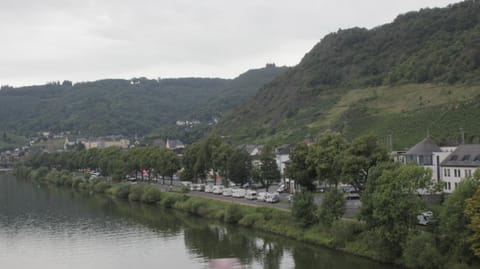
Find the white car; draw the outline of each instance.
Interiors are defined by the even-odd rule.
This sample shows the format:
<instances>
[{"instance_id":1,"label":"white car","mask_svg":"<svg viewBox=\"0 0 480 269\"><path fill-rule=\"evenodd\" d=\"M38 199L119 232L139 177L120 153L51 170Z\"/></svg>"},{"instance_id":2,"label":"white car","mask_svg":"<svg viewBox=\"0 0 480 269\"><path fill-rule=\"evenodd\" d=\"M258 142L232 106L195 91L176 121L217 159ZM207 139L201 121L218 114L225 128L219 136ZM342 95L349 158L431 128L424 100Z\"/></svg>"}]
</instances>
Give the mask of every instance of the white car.
<instances>
[{"instance_id":1,"label":"white car","mask_svg":"<svg viewBox=\"0 0 480 269\"><path fill-rule=\"evenodd\" d=\"M283 184L282 184L277 188L277 192L280 193L285 191L286 189L285 185Z\"/></svg>"},{"instance_id":2,"label":"white car","mask_svg":"<svg viewBox=\"0 0 480 269\"><path fill-rule=\"evenodd\" d=\"M214 185L209 184L205 186L204 192L208 193L212 193Z\"/></svg>"},{"instance_id":3,"label":"white car","mask_svg":"<svg viewBox=\"0 0 480 269\"><path fill-rule=\"evenodd\" d=\"M257 192L254 190L248 190L247 192L246 190L245 199L251 200L253 200L257 199Z\"/></svg>"},{"instance_id":4,"label":"white car","mask_svg":"<svg viewBox=\"0 0 480 269\"><path fill-rule=\"evenodd\" d=\"M417 215L417 223L424 226L428 224L432 220L433 216L433 212L431 211L425 211Z\"/></svg>"},{"instance_id":5,"label":"white car","mask_svg":"<svg viewBox=\"0 0 480 269\"><path fill-rule=\"evenodd\" d=\"M213 185L212 192L214 194L215 194L219 195L223 193L223 191L224 187L220 185L215 185L214 187Z\"/></svg>"},{"instance_id":6,"label":"white car","mask_svg":"<svg viewBox=\"0 0 480 269\"><path fill-rule=\"evenodd\" d=\"M260 201L265 201L267 194L266 192L259 192L257 195L257 200Z\"/></svg>"},{"instance_id":7,"label":"white car","mask_svg":"<svg viewBox=\"0 0 480 269\"><path fill-rule=\"evenodd\" d=\"M232 189L230 188L225 188L223 191L222 195L225 196L232 196Z\"/></svg>"},{"instance_id":8,"label":"white car","mask_svg":"<svg viewBox=\"0 0 480 269\"><path fill-rule=\"evenodd\" d=\"M242 198L245 197L246 192L245 189L237 188L238 189L233 189L232 192L232 197L238 198Z\"/></svg>"},{"instance_id":9,"label":"white car","mask_svg":"<svg viewBox=\"0 0 480 269\"><path fill-rule=\"evenodd\" d=\"M275 193L267 193L266 195L265 202L272 203L273 203L279 202L279 193L277 192L273 192Z\"/></svg>"}]
</instances>

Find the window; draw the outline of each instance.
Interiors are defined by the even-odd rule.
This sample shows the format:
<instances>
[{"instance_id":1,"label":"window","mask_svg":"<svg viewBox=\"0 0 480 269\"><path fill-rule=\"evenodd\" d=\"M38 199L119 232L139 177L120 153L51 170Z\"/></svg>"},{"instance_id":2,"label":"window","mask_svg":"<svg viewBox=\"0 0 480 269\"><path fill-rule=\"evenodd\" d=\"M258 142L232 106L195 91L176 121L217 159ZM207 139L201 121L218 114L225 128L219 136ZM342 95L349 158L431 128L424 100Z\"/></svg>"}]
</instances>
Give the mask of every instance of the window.
<instances>
[{"instance_id":1,"label":"window","mask_svg":"<svg viewBox=\"0 0 480 269\"><path fill-rule=\"evenodd\" d=\"M444 168L444 177L447 177L447 170L448 169ZM445 186L445 188L446 188L446 187Z\"/></svg>"},{"instance_id":2,"label":"window","mask_svg":"<svg viewBox=\"0 0 480 269\"><path fill-rule=\"evenodd\" d=\"M453 155L450 159L450 161L456 161L458 159L458 155Z\"/></svg>"},{"instance_id":3,"label":"window","mask_svg":"<svg viewBox=\"0 0 480 269\"><path fill-rule=\"evenodd\" d=\"M444 182L444 189L447 190L447 182Z\"/></svg>"},{"instance_id":4,"label":"window","mask_svg":"<svg viewBox=\"0 0 480 269\"><path fill-rule=\"evenodd\" d=\"M456 189L458 185L459 184L455 182L454 185L455 189Z\"/></svg>"},{"instance_id":5,"label":"window","mask_svg":"<svg viewBox=\"0 0 480 269\"><path fill-rule=\"evenodd\" d=\"M472 155L470 155L466 154L468 155L464 155L462 159L462 161L469 161L471 156Z\"/></svg>"},{"instance_id":6,"label":"window","mask_svg":"<svg viewBox=\"0 0 480 269\"><path fill-rule=\"evenodd\" d=\"M450 177L451 176L450 169L447 169L447 176Z\"/></svg>"},{"instance_id":7,"label":"window","mask_svg":"<svg viewBox=\"0 0 480 269\"><path fill-rule=\"evenodd\" d=\"M446 183L448 184L448 190L451 190L451 182Z\"/></svg>"},{"instance_id":8,"label":"window","mask_svg":"<svg viewBox=\"0 0 480 269\"><path fill-rule=\"evenodd\" d=\"M474 158L475 163L476 162L480 162L480 154L478 155Z\"/></svg>"},{"instance_id":9,"label":"window","mask_svg":"<svg viewBox=\"0 0 480 269\"><path fill-rule=\"evenodd\" d=\"M420 155L419 154L418 159L419 165L424 165L424 156Z\"/></svg>"}]
</instances>

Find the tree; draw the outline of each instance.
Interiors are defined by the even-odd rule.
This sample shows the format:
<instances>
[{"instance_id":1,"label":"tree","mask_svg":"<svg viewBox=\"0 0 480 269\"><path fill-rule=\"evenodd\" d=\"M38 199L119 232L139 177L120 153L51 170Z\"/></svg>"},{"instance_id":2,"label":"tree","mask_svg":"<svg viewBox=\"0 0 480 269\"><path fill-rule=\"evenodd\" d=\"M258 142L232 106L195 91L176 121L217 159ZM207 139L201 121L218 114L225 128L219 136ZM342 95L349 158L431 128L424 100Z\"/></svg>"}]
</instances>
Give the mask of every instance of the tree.
<instances>
[{"instance_id":1,"label":"tree","mask_svg":"<svg viewBox=\"0 0 480 269\"><path fill-rule=\"evenodd\" d=\"M272 148L269 146L265 146L262 151L260 155L260 159L261 163L260 168L262 181L265 186L267 193L269 188L269 187L273 181L280 179L280 172L278 168Z\"/></svg>"},{"instance_id":2,"label":"tree","mask_svg":"<svg viewBox=\"0 0 480 269\"><path fill-rule=\"evenodd\" d=\"M342 157L342 172L348 182L360 192L364 190L370 169L378 164L378 163L388 161L389 157L386 149L378 144L377 138L372 135L367 135L354 139Z\"/></svg>"},{"instance_id":3,"label":"tree","mask_svg":"<svg viewBox=\"0 0 480 269\"><path fill-rule=\"evenodd\" d=\"M316 178L315 169L311 169L313 168L307 164L307 160L309 149L307 143L298 143L290 154L290 160L286 166L286 175L297 183L301 186L309 191L314 191L315 189L314 181Z\"/></svg>"},{"instance_id":4,"label":"tree","mask_svg":"<svg viewBox=\"0 0 480 269\"><path fill-rule=\"evenodd\" d=\"M346 140L338 133L327 130L312 147L307 158L307 162L310 167L315 170L318 178L321 182L325 182L332 184L336 187L341 180L342 172L342 156L348 145Z\"/></svg>"},{"instance_id":5,"label":"tree","mask_svg":"<svg viewBox=\"0 0 480 269\"><path fill-rule=\"evenodd\" d=\"M233 151L233 150L232 146L222 141L220 144L216 145L213 146L212 155L212 168L213 170L218 172L219 175L223 178L228 181L230 175L228 167L229 159Z\"/></svg>"},{"instance_id":6,"label":"tree","mask_svg":"<svg viewBox=\"0 0 480 269\"><path fill-rule=\"evenodd\" d=\"M453 193L447 197L440 214L440 232L443 236L441 241L443 249L455 260L461 260L468 263L472 256L472 251L469 249L470 245L468 238L472 237L473 231L468 229L471 217L467 217L467 201L473 197L480 185L478 179L466 178L460 182Z\"/></svg>"},{"instance_id":7,"label":"tree","mask_svg":"<svg viewBox=\"0 0 480 269\"><path fill-rule=\"evenodd\" d=\"M183 168L184 168L181 175L183 181L184 180L192 180L197 178L199 171L204 169L197 169L197 161L201 145L197 142L189 145L186 147L182 160Z\"/></svg>"},{"instance_id":8,"label":"tree","mask_svg":"<svg viewBox=\"0 0 480 269\"><path fill-rule=\"evenodd\" d=\"M309 227L317 222L317 217L316 215L317 207L314 202L314 198L311 192L305 191L307 192L302 192L296 193L293 200L292 215L297 222L303 227Z\"/></svg>"},{"instance_id":9,"label":"tree","mask_svg":"<svg viewBox=\"0 0 480 269\"><path fill-rule=\"evenodd\" d=\"M334 221L342 217L345 212L345 203L344 199L343 194L340 190L336 189L332 189L332 190L326 193L320 206L319 213L319 218L322 223L328 226Z\"/></svg>"},{"instance_id":10,"label":"tree","mask_svg":"<svg viewBox=\"0 0 480 269\"><path fill-rule=\"evenodd\" d=\"M251 166L252 166L251 161L249 154L245 151L241 149L234 149L228 161L228 175L231 180L236 183L241 185L245 184L246 180L249 178L250 174Z\"/></svg>"},{"instance_id":11,"label":"tree","mask_svg":"<svg viewBox=\"0 0 480 269\"><path fill-rule=\"evenodd\" d=\"M431 178L431 170L425 169L413 164L401 166L395 169L384 169L379 177L375 181L375 187L371 189L367 187L366 191L373 191L367 195L368 196L370 209L362 214L369 214L367 217L367 225L378 235L381 245L386 257L390 259L400 256L401 252L401 247L408 235L409 230L416 225L418 213L424 208L424 201L417 194L417 189L428 188L432 185Z\"/></svg>"},{"instance_id":12,"label":"tree","mask_svg":"<svg viewBox=\"0 0 480 269\"><path fill-rule=\"evenodd\" d=\"M473 234L470 234L469 238L469 242L472 243L470 247L476 257L480 257L480 186L476 191L474 195L466 200L466 206L465 213L468 218L470 218L470 222L468 226L470 230ZM477 169L474 175L475 180L480 180L480 169Z\"/></svg>"}]
</instances>

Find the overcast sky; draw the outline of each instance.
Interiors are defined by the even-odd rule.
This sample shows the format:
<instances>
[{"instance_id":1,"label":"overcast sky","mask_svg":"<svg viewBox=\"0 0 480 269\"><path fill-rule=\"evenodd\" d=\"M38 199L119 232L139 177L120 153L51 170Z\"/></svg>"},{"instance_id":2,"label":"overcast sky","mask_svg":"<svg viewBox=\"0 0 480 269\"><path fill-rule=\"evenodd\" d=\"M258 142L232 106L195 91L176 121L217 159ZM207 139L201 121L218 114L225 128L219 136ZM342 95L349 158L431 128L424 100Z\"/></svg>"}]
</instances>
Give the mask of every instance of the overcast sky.
<instances>
[{"instance_id":1,"label":"overcast sky","mask_svg":"<svg viewBox=\"0 0 480 269\"><path fill-rule=\"evenodd\" d=\"M232 78L251 68L258 68L271 61L279 65L293 66L325 35L331 32L355 26L370 28L392 21L398 14L426 7L443 7L457 0L257 0L102 0L0 0L0 85L17 85L40 84L57 80L88 81L106 78L128 78L144 76L149 78L184 77L188 76Z\"/></svg>"}]
</instances>

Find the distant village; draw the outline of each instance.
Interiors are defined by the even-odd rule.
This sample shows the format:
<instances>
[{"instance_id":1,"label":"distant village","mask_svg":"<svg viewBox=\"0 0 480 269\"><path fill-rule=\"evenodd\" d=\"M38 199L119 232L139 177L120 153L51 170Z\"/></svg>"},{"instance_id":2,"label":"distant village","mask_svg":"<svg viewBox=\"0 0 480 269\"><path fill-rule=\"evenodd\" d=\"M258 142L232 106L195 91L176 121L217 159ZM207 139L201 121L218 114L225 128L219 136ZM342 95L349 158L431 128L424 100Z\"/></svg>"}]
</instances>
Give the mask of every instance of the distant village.
<instances>
[{"instance_id":1,"label":"distant village","mask_svg":"<svg viewBox=\"0 0 480 269\"><path fill-rule=\"evenodd\" d=\"M443 192L451 194L462 180L473 175L476 170L480 165L480 144L461 144L457 146L439 147L432 138L427 137L407 150L390 152L394 161L405 164L413 162L432 171L432 182L437 183L443 183ZM85 137L72 135L64 133L56 134L48 132L41 132L38 137L31 140L29 144L9 151L0 152L0 164L7 166L29 155L43 152L47 153L74 150L80 147L86 149L115 147L126 149L140 145L138 139L131 140L123 136L116 135L97 137ZM290 159L290 153L293 149L293 145L286 144L274 148L275 157L282 179L286 184L289 180L285 176L285 168ZM152 141L152 145L164 147L182 156L186 145L178 139L158 139ZM259 157L264 147L263 145L251 144L245 144L237 146L250 154L253 165L260 165ZM307 137L304 142L309 145L315 142L313 138ZM183 125L196 124L196 121L176 122ZM59 141L64 143L55 145L51 141ZM43 146L35 146L39 143Z\"/></svg>"}]
</instances>

